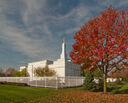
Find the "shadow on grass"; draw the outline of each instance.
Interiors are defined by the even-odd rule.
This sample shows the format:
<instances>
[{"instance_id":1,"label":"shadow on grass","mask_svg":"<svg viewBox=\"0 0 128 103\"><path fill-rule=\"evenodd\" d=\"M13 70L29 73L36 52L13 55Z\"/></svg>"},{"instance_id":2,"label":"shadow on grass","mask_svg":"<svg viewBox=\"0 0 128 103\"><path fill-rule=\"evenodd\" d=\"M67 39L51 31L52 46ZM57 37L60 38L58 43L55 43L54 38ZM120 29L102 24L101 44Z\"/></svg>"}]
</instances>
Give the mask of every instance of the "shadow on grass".
<instances>
[{"instance_id":1,"label":"shadow on grass","mask_svg":"<svg viewBox=\"0 0 128 103\"><path fill-rule=\"evenodd\" d=\"M111 88L107 88L107 92L109 93L116 94L128 94L128 87L127 89L123 89L120 87L115 87L117 88L112 87ZM101 90L97 89L92 91L93 92L103 92L103 89L99 89Z\"/></svg>"},{"instance_id":2,"label":"shadow on grass","mask_svg":"<svg viewBox=\"0 0 128 103\"><path fill-rule=\"evenodd\" d=\"M114 83L110 83L107 87L107 91L108 93L117 94L128 94L128 84L126 83L122 83L118 84ZM92 92L103 92L103 88L98 89L100 88L92 90Z\"/></svg>"},{"instance_id":3,"label":"shadow on grass","mask_svg":"<svg viewBox=\"0 0 128 103\"><path fill-rule=\"evenodd\" d=\"M108 92L110 92L114 94L128 94L128 84L127 83L123 84L125 83L119 83L121 84L113 85L108 87Z\"/></svg>"},{"instance_id":4,"label":"shadow on grass","mask_svg":"<svg viewBox=\"0 0 128 103\"><path fill-rule=\"evenodd\" d=\"M123 89L117 89L112 91L112 93L117 94L128 94L128 88L126 89L121 90Z\"/></svg>"}]
</instances>

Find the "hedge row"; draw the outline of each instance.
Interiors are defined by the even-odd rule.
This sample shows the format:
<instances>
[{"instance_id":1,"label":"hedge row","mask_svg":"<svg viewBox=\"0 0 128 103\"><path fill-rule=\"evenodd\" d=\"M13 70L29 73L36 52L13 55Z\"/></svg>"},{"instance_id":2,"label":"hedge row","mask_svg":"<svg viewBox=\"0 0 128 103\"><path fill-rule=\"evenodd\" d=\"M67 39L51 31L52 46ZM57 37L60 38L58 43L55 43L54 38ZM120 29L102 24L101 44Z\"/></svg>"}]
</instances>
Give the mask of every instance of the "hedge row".
<instances>
[{"instance_id":1,"label":"hedge row","mask_svg":"<svg viewBox=\"0 0 128 103\"><path fill-rule=\"evenodd\" d=\"M8 85L21 86L29 86L25 83L21 83L9 82L0 82L0 84L4 85Z\"/></svg>"}]
</instances>

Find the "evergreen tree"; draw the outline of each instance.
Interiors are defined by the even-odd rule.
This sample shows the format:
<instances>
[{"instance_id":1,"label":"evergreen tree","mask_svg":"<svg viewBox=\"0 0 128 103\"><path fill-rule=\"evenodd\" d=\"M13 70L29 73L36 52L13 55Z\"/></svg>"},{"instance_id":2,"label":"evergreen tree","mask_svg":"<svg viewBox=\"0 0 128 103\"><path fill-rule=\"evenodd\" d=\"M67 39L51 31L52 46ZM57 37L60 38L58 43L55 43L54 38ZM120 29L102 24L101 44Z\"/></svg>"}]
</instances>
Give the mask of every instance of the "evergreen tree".
<instances>
[{"instance_id":1,"label":"evergreen tree","mask_svg":"<svg viewBox=\"0 0 128 103\"><path fill-rule=\"evenodd\" d=\"M94 77L92 73L86 73L85 78L84 84L85 90L87 90L94 91L96 88L96 83L94 81Z\"/></svg>"}]
</instances>

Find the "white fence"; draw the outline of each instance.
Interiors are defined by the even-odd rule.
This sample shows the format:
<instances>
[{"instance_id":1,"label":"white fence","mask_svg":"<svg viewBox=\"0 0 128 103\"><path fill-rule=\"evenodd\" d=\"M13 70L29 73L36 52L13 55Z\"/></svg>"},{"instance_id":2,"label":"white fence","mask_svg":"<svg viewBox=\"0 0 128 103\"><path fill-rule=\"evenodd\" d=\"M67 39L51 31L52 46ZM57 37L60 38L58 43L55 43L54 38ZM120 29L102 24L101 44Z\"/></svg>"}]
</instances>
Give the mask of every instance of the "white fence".
<instances>
[{"instance_id":1,"label":"white fence","mask_svg":"<svg viewBox=\"0 0 128 103\"><path fill-rule=\"evenodd\" d=\"M0 77L0 82L4 81L9 82L21 83L25 83L29 85L30 86L40 87L51 88L56 88L56 89L60 88L73 87L82 86L84 82L85 77ZM114 82L118 79L115 78L107 78L107 82ZM93 80L97 83L98 83L98 80L96 79Z\"/></svg>"},{"instance_id":2,"label":"white fence","mask_svg":"<svg viewBox=\"0 0 128 103\"><path fill-rule=\"evenodd\" d=\"M85 77L32 77L34 78L28 77L0 77L0 81L12 82L19 83L25 83L29 85L30 86L41 87L50 88L54 88L58 89L58 88L73 87L82 86L84 81Z\"/></svg>"}]
</instances>

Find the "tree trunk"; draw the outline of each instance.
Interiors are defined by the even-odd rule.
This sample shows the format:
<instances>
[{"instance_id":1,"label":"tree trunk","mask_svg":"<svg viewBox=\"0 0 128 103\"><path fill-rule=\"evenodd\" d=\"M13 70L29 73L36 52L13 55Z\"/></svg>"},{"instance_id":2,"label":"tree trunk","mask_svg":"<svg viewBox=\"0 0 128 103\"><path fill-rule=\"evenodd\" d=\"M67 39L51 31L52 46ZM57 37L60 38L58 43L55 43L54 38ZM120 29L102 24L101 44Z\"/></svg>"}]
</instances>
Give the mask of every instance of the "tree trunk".
<instances>
[{"instance_id":1,"label":"tree trunk","mask_svg":"<svg viewBox=\"0 0 128 103\"><path fill-rule=\"evenodd\" d=\"M105 72L103 76L104 80L104 93L107 93L107 81L106 83L107 76Z\"/></svg>"}]
</instances>

